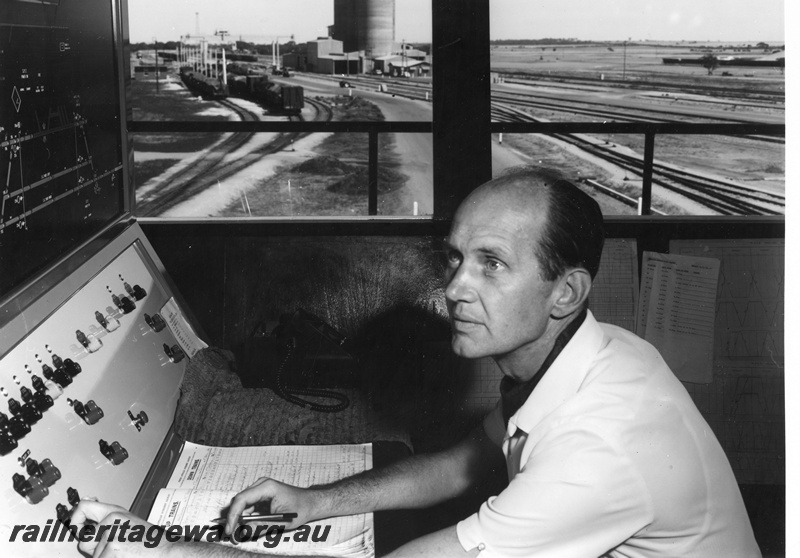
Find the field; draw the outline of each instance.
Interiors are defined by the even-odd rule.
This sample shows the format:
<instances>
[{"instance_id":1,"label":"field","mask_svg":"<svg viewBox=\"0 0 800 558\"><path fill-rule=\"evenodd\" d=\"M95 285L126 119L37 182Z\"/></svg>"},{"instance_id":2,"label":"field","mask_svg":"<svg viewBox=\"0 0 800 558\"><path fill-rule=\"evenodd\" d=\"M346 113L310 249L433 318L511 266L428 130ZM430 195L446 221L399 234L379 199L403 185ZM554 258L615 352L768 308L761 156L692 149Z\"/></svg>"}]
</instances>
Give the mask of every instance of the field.
<instances>
[{"instance_id":1,"label":"field","mask_svg":"<svg viewBox=\"0 0 800 558\"><path fill-rule=\"evenodd\" d=\"M611 80L624 79L636 82L662 82L730 88L745 88L755 93L761 90L783 90L785 85L784 74L779 68L720 67L710 76L705 68L698 66L665 65L661 59L665 57L697 58L705 53L704 47L710 47L717 56L734 56L765 57L773 55L761 49L743 50L744 44L739 48L725 48L715 43L665 44L631 43L626 46L620 43L581 45L513 45L493 46L491 53L491 71L504 72L515 72L544 75L589 78L600 80ZM723 72L728 72L731 76L722 76Z\"/></svg>"}]
</instances>

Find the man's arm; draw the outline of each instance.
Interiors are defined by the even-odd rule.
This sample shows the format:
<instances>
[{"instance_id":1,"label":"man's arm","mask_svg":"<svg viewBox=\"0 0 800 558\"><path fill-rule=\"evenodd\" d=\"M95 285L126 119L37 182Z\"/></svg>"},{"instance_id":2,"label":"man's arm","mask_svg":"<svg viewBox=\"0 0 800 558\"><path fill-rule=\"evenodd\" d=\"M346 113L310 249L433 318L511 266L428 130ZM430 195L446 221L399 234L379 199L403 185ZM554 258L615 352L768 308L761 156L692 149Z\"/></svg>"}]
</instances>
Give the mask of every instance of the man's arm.
<instances>
[{"instance_id":1,"label":"man's arm","mask_svg":"<svg viewBox=\"0 0 800 558\"><path fill-rule=\"evenodd\" d=\"M229 511L226 532L232 532L244 510L258 502L271 500L272 513L295 512L299 515L289 528L323 518L392 509L409 509L427 507L461 495L476 482L504 463L501 449L487 437L482 425L478 425L466 438L451 448L436 453L415 455L383 468L371 470L327 485L301 489L266 479L243 491L234 498Z\"/></svg>"}]
</instances>

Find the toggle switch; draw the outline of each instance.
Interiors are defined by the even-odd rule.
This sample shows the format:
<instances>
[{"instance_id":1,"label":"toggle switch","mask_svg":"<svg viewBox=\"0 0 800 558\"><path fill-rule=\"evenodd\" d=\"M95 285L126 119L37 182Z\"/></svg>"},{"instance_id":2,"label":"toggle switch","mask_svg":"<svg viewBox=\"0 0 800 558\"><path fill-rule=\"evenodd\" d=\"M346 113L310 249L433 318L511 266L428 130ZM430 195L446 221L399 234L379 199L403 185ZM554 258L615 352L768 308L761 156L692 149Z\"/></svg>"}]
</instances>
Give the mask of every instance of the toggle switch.
<instances>
[{"instance_id":1,"label":"toggle switch","mask_svg":"<svg viewBox=\"0 0 800 558\"><path fill-rule=\"evenodd\" d=\"M144 315L144 319L147 325L155 332L159 332L165 328L166 324L163 318L157 313L151 316L146 313Z\"/></svg>"},{"instance_id":2,"label":"toggle switch","mask_svg":"<svg viewBox=\"0 0 800 558\"><path fill-rule=\"evenodd\" d=\"M9 410L11 414L28 424L32 425L39 421L42 417L42 413L35 407L31 404L27 403L22 405L13 398L9 398Z\"/></svg>"},{"instance_id":3,"label":"toggle switch","mask_svg":"<svg viewBox=\"0 0 800 558\"><path fill-rule=\"evenodd\" d=\"M46 487L50 487L61 478L61 473L59 469L53 465L50 459L45 459L40 463L29 457L26 462L26 469L29 475L39 478Z\"/></svg>"},{"instance_id":4,"label":"toggle switch","mask_svg":"<svg viewBox=\"0 0 800 558\"><path fill-rule=\"evenodd\" d=\"M98 351L102 346L102 342L94 336L90 334L88 337L80 330L76 330L76 337L80 344L85 348L91 353Z\"/></svg>"},{"instance_id":5,"label":"toggle switch","mask_svg":"<svg viewBox=\"0 0 800 558\"><path fill-rule=\"evenodd\" d=\"M68 402L76 412L88 425L92 425L98 422L104 415L102 409L92 400L87 401L85 405L77 400L72 400L68 399Z\"/></svg>"},{"instance_id":6,"label":"toggle switch","mask_svg":"<svg viewBox=\"0 0 800 558\"><path fill-rule=\"evenodd\" d=\"M33 394L27 387L23 386L20 388L22 400L33 405L38 411L42 413L54 405L54 400L47 394L41 391L37 390ZM41 380L39 380L40 384Z\"/></svg>"},{"instance_id":7,"label":"toggle switch","mask_svg":"<svg viewBox=\"0 0 800 558\"><path fill-rule=\"evenodd\" d=\"M80 501L80 497L77 490L70 486L67 490L67 495L68 501L71 506L77 506Z\"/></svg>"},{"instance_id":8,"label":"toggle switch","mask_svg":"<svg viewBox=\"0 0 800 558\"><path fill-rule=\"evenodd\" d=\"M70 377L74 377L78 375L82 370L81 366L70 358L68 358L63 361L63 369Z\"/></svg>"},{"instance_id":9,"label":"toggle switch","mask_svg":"<svg viewBox=\"0 0 800 558\"><path fill-rule=\"evenodd\" d=\"M163 344L164 351L166 355L172 363L177 363L181 361L185 356L185 354L179 345L175 344L170 348L167 344Z\"/></svg>"},{"instance_id":10,"label":"toggle switch","mask_svg":"<svg viewBox=\"0 0 800 558\"><path fill-rule=\"evenodd\" d=\"M136 308L136 304L130 298L126 296L121 296L121 304L120 308L122 309L125 314L131 313Z\"/></svg>"},{"instance_id":11,"label":"toggle switch","mask_svg":"<svg viewBox=\"0 0 800 558\"><path fill-rule=\"evenodd\" d=\"M144 298L147 294L145 289L140 286L141 285L136 284L133 288L131 293L134 299L138 301Z\"/></svg>"},{"instance_id":12,"label":"toggle switch","mask_svg":"<svg viewBox=\"0 0 800 558\"><path fill-rule=\"evenodd\" d=\"M48 396L55 400L63 394L63 388L51 380L44 381L36 375L32 375L31 378L33 386L37 393L43 394Z\"/></svg>"},{"instance_id":13,"label":"toggle switch","mask_svg":"<svg viewBox=\"0 0 800 558\"><path fill-rule=\"evenodd\" d=\"M104 440L100 439L99 443L100 451L105 457L115 465L122 463L128 456L128 452L116 441L109 444Z\"/></svg>"},{"instance_id":14,"label":"toggle switch","mask_svg":"<svg viewBox=\"0 0 800 558\"><path fill-rule=\"evenodd\" d=\"M8 429L4 428L0 430L0 456L6 455L18 447L18 442Z\"/></svg>"},{"instance_id":15,"label":"toggle switch","mask_svg":"<svg viewBox=\"0 0 800 558\"><path fill-rule=\"evenodd\" d=\"M114 331L120 327L120 323L117 319L112 316L105 317L100 311L95 311L95 317L97 321L106 331L110 332Z\"/></svg>"},{"instance_id":16,"label":"toggle switch","mask_svg":"<svg viewBox=\"0 0 800 558\"><path fill-rule=\"evenodd\" d=\"M18 440L22 438L31 431L30 425L18 417L14 416L10 419L4 413L0 412L0 430L8 431L15 440Z\"/></svg>"},{"instance_id":17,"label":"toggle switch","mask_svg":"<svg viewBox=\"0 0 800 558\"><path fill-rule=\"evenodd\" d=\"M71 514L70 510L64 505L59 502L56 506L56 516L57 520L65 526L68 527L70 526Z\"/></svg>"},{"instance_id":18,"label":"toggle switch","mask_svg":"<svg viewBox=\"0 0 800 558\"><path fill-rule=\"evenodd\" d=\"M33 476L26 479L21 473L14 473L12 478L14 490L26 499L30 504L37 504L49 494L48 489L39 478Z\"/></svg>"},{"instance_id":19,"label":"toggle switch","mask_svg":"<svg viewBox=\"0 0 800 558\"><path fill-rule=\"evenodd\" d=\"M149 419L145 411L140 411L137 415L133 415L132 411L128 409L128 415L134 426L136 427L137 431L141 431L144 425L148 423Z\"/></svg>"},{"instance_id":20,"label":"toggle switch","mask_svg":"<svg viewBox=\"0 0 800 558\"><path fill-rule=\"evenodd\" d=\"M116 441L109 444L104 440L100 439L99 444L101 453L115 465L122 463L128 456L128 452Z\"/></svg>"},{"instance_id":21,"label":"toggle switch","mask_svg":"<svg viewBox=\"0 0 800 558\"><path fill-rule=\"evenodd\" d=\"M130 314L136 307L135 303L131 299L124 295L120 297L114 294L111 295L113 303L125 314Z\"/></svg>"},{"instance_id":22,"label":"toggle switch","mask_svg":"<svg viewBox=\"0 0 800 558\"><path fill-rule=\"evenodd\" d=\"M48 380L52 381L62 388L66 387L72 383L72 377L66 372L66 367L54 370L45 363L42 367L44 377Z\"/></svg>"}]
</instances>

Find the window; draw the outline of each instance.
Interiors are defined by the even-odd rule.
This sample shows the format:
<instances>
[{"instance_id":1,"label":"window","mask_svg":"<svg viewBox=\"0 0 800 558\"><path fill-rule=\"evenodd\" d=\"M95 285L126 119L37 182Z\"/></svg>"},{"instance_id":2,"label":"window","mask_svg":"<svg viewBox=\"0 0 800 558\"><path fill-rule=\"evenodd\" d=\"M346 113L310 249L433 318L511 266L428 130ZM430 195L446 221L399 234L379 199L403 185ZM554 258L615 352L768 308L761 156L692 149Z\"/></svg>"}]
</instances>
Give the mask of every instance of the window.
<instances>
[{"instance_id":1,"label":"window","mask_svg":"<svg viewBox=\"0 0 800 558\"><path fill-rule=\"evenodd\" d=\"M300 0L293 2L239 0L223 3L201 0L175 5L147 0L128 2L131 76L129 91L137 215L178 218L294 216L432 215L432 116L430 0L354 0Z\"/></svg>"},{"instance_id":2,"label":"window","mask_svg":"<svg viewBox=\"0 0 800 558\"><path fill-rule=\"evenodd\" d=\"M566 169L588 191L607 199L600 203L607 214L647 213L673 215L772 215L785 213L785 88L782 2L768 2L756 23L742 9L715 13L709 5L670 4L643 10L619 1L612 11L591 2L570 3L569 17L564 17L563 3L547 0L533 4L515 0L491 0L492 121L494 134L493 173L497 175L514 160L521 164L554 164ZM742 41L756 35L760 41ZM546 128L553 133L534 134Z\"/></svg>"}]
</instances>

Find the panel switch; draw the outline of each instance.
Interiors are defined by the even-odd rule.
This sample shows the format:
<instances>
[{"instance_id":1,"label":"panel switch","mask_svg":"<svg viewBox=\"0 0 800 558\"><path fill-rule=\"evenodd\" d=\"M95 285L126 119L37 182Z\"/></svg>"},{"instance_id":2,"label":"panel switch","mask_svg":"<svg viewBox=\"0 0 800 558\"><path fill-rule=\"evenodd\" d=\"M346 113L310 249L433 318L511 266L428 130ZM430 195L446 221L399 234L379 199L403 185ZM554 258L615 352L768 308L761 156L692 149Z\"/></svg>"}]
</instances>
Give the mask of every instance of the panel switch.
<instances>
[{"instance_id":1,"label":"panel switch","mask_svg":"<svg viewBox=\"0 0 800 558\"><path fill-rule=\"evenodd\" d=\"M102 347L102 343L99 339L92 335L87 336L80 330L76 330L76 337L80 344L87 349L88 352L91 353L98 351Z\"/></svg>"},{"instance_id":2,"label":"panel switch","mask_svg":"<svg viewBox=\"0 0 800 558\"><path fill-rule=\"evenodd\" d=\"M140 411L137 415L133 415L132 411L128 409L128 415L130 419L138 431L141 431L144 425L148 423L149 419L145 411Z\"/></svg>"},{"instance_id":3,"label":"panel switch","mask_svg":"<svg viewBox=\"0 0 800 558\"><path fill-rule=\"evenodd\" d=\"M93 400L89 400L86 404L84 404L77 400L68 400L68 401L76 412L88 425L92 425L98 422L104 415L102 410Z\"/></svg>"},{"instance_id":4,"label":"panel switch","mask_svg":"<svg viewBox=\"0 0 800 558\"><path fill-rule=\"evenodd\" d=\"M9 432L15 440L19 440L31 431L30 425L18 417L14 416L10 419L4 413L0 412L0 429Z\"/></svg>"},{"instance_id":5,"label":"panel switch","mask_svg":"<svg viewBox=\"0 0 800 558\"><path fill-rule=\"evenodd\" d=\"M39 478L46 487L50 487L61 478L61 473L59 469L53 465L50 459L45 459L40 463L29 457L26 462L26 469L29 475Z\"/></svg>"},{"instance_id":6,"label":"panel switch","mask_svg":"<svg viewBox=\"0 0 800 558\"><path fill-rule=\"evenodd\" d=\"M34 476L27 479L20 473L15 473L12 478L14 490L26 499L30 504L37 504L49 494L49 490L40 479Z\"/></svg>"},{"instance_id":7,"label":"panel switch","mask_svg":"<svg viewBox=\"0 0 800 558\"><path fill-rule=\"evenodd\" d=\"M185 354L178 344L176 344L171 347L170 348L167 344L163 344L164 351L166 355L172 363L177 363L181 361L185 356Z\"/></svg>"},{"instance_id":8,"label":"panel switch","mask_svg":"<svg viewBox=\"0 0 800 558\"><path fill-rule=\"evenodd\" d=\"M144 315L144 319L146 323L153 331L158 332L162 330L166 327L166 323L162 317L157 313L151 316L146 313Z\"/></svg>"},{"instance_id":9,"label":"panel switch","mask_svg":"<svg viewBox=\"0 0 800 558\"><path fill-rule=\"evenodd\" d=\"M115 465L122 463L128 456L128 452L116 441L109 444L104 440L100 439L99 443L100 451L105 457Z\"/></svg>"},{"instance_id":10,"label":"panel switch","mask_svg":"<svg viewBox=\"0 0 800 558\"><path fill-rule=\"evenodd\" d=\"M32 425L39 421L42 417L42 413L33 405L29 403L22 405L13 398L10 398L8 403L11 414L20 419L29 425Z\"/></svg>"},{"instance_id":11,"label":"panel switch","mask_svg":"<svg viewBox=\"0 0 800 558\"><path fill-rule=\"evenodd\" d=\"M3 428L0 432L0 456L6 455L18 447L18 443L15 438L7 428Z\"/></svg>"}]
</instances>

